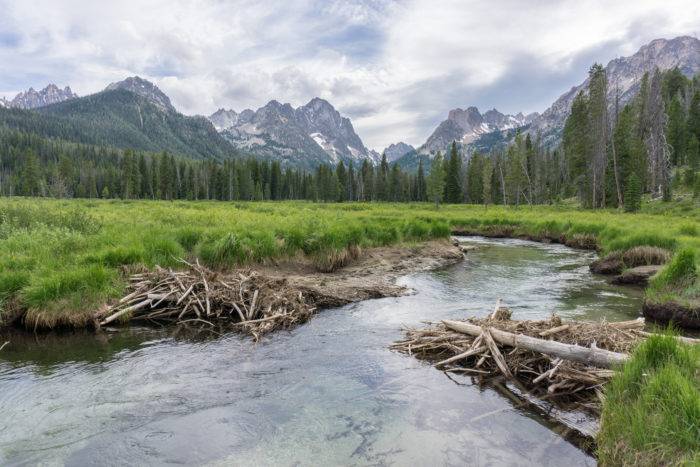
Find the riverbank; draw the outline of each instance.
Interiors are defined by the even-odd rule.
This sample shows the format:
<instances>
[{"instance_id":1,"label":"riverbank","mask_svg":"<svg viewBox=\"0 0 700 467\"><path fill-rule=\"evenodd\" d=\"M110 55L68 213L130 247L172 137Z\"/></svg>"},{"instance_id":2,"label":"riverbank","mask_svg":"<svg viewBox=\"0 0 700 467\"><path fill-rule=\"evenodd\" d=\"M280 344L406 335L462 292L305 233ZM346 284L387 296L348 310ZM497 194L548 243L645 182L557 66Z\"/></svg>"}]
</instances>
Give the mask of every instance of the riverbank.
<instances>
[{"instance_id":1,"label":"riverbank","mask_svg":"<svg viewBox=\"0 0 700 467\"><path fill-rule=\"evenodd\" d=\"M683 268L684 274L661 274L648 295L650 303L673 303L694 312L700 296L696 271L700 244L699 211L691 206L678 207L667 214L652 213L626 214L608 210L584 211L564 206L517 207L448 205L436 210L429 204L350 203L334 204L299 202L253 202L233 203L206 201L69 200L0 198L0 324L21 323L28 328L81 327L92 324L92 312L124 296L129 272L139 268L181 268L181 259L199 262L215 272L253 266L276 270L276 265L302 258L316 273L337 271L352 261L357 251L448 238L452 232L554 241L581 248L595 248L603 255L627 252L637 247L661 248L674 258L682 251L690 251L692 268Z\"/></svg>"},{"instance_id":2,"label":"riverbank","mask_svg":"<svg viewBox=\"0 0 700 467\"><path fill-rule=\"evenodd\" d=\"M440 268L459 262L464 258L458 245L446 240L434 240L412 245L401 245L371 248L365 252L356 246L346 265L331 272L319 273L312 260L303 257L276 261L269 265L257 265L244 269L213 271L200 265L198 259L192 263L182 260L184 268L176 270L157 267L153 270L138 270L128 276L127 294L115 303L104 307L94 314L94 326L98 329L103 326L137 321L154 324L193 324L245 332L257 339L262 335L281 328L289 328L307 321L318 309L335 307L371 298L395 297L409 292L408 288L396 285L396 279L401 275Z\"/></svg>"}]
</instances>

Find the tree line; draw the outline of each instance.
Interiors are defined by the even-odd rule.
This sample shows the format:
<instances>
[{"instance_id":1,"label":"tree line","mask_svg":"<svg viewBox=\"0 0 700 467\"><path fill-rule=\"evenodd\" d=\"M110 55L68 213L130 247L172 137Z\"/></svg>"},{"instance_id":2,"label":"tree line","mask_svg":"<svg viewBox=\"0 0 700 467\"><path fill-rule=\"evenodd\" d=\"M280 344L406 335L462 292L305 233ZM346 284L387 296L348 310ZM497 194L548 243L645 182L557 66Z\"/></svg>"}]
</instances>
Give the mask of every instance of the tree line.
<instances>
[{"instance_id":1,"label":"tree line","mask_svg":"<svg viewBox=\"0 0 700 467\"><path fill-rule=\"evenodd\" d=\"M388 164L385 155L376 167L366 159L358 166L340 161L336 166L322 165L313 170L282 167L278 161L249 158L234 158L223 161L187 159L170 154L127 150L81 144L46 138L27 132L0 128L0 195L140 199L243 200L386 201L396 202L417 201L510 205L555 203L562 199L577 197L584 208L622 207L633 212L640 207L642 193L669 200L674 186L688 185L700 196L700 177L695 177L700 164L700 79L687 79L678 69L663 72L656 70L644 76L634 97L624 107L614 82L611 93L604 68L596 63L590 68L588 89L575 97L558 147L550 148L538 134L518 133L511 144L487 153L462 154L454 141L447 155L438 152L425 168L421 158L417 170L409 171L396 164Z\"/></svg>"}]
</instances>

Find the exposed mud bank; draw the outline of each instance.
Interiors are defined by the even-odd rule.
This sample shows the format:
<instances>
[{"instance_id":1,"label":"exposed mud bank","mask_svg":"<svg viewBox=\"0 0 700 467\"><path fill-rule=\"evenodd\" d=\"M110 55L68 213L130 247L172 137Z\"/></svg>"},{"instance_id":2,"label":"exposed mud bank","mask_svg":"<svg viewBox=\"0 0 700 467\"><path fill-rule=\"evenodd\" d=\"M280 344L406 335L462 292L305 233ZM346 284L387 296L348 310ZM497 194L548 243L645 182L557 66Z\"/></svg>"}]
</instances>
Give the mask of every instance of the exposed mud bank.
<instances>
[{"instance_id":1,"label":"exposed mud bank","mask_svg":"<svg viewBox=\"0 0 700 467\"><path fill-rule=\"evenodd\" d=\"M689 329L700 329L700 306L685 305L672 301L657 303L646 300L643 306L643 315L649 319L661 323L673 323L674 325Z\"/></svg>"},{"instance_id":2,"label":"exposed mud bank","mask_svg":"<svg viewBox=\"0 0 700 467\"><path fill-rule=\"evenodd\" d=\"M413 246L392 246L369 249L362 252L356 260L335 272L325 273L318 272L311 262L303 259L282 261L253 268L260 274L271 277L285 278L289 284L314 297L316 305L324 308L337 306L368 299L403 295L409 292L407 288L396 284L396 280L399 276L415 272L438 269L462 261L464 256L460 248L447 239L427 242Z\"/></svg>"}]
</instances>

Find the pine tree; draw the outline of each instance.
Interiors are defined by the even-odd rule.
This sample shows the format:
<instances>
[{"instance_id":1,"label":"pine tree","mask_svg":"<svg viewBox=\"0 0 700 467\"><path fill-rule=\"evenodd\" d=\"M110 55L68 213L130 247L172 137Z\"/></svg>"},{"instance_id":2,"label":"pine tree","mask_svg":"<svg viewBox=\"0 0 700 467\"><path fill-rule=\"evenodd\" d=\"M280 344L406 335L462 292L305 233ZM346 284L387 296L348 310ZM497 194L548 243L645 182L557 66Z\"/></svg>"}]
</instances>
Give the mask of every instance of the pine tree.
<instances>
[{"instance_id":1,"label":"pine tree","mask_svg":"<svg viewBox=\"0 0 700 467\"><path fill-rule=\"evenodd\" d=\"M386 201L388 198L388 176L389 168L385 153L383 153L378 173L376 179L375 187L376 199L380 201Z\"/></svg>"},{"instance_id":2,"label":"pine tree","mask_svg":"<svg viewBox=\"0 0 700 467\"><path fill-rule=\"evenodd\" d=\"M591 204L592 208L605 207L605 173L608 166L607 158L608 130L608 124L607 117L608 113L607 98L607 79L605 69L599 64L594 64L589 71L589 115L591 139L591 153L589 158L591 190Z\"/></svg>"},{"instance_id":3,"label":"pine tree","mask_svg":"<svg viewBox=\"0 0 700 467\"><path fill-rule=\"evenodd\" d=\"M463 201L463 198L461 182L461 159L457 150L456 143L454 140L451 147L450 154L445 173L445 187L444 198L446 203L459 203Z\"/></svg>"},{"instance_id":4,"label":"pine tree","mask_svg":"<svg viewBox=\"0 0 700 467\"><path fill-rule=\"evenodd\" d=\"M588 166L590 145L589 140L590 136L588 114L588 98L581 91L574 99L569 116L567 117L563 131L562 145L568 165L568 182L577 187L577 193L582 206L590 206L591 197Z\"/></svg>"},{"instance_id":5,"label":"pine tree","mask_svg":"<svg viewBox=\"0 0 700 467\"><path fill-rule=\"evenodd\" d=\"M442 200L444 195L445 177L444 163L442 154L438 152L431 163L430 172L428 176L426 186L428 198L435 203L436 209L439 207L439 204Z\"/></svg>"},{"instance_id":6,"label":"pine tree","mask_svg":"<svg viewBox=\"0 0 700 467\"><path fill-rule=\"evenodd\" d=\"M638 212L641 208L641 182L634 172L627 177L624 199L624 208L626 212Z\"/></svg>"},{"instance_id":7,"label":"pine tree","mask_svg":"<svg viewBox=\"0 0 700 467\"><path fill-rule=\"evenodd\" d=\"M492 203L492 182L493 172L492 161L490 157L485 157L482 164L482 196L483 204L487 206Z\"/></svg>"},{"instance_id":8,"label":"pine tree","mask_svg":"<svg viewBox=\"0 0 700 467\"><path fill-rule=\"evenodd\" d=\"M416 178L415 199L417 201L424 201L427 199L426 184L423 165L423 160L419 158L419 163L418 170Z\"/></svg>"},{"instance_id":9,"label":"pine tree","mask_svg":"<svg viewBox=\"0 0 700 467\"><path fill-rule=\"evenodd\" d=\"M686 119L679 95L675 95L670 102L668 113L668 121L667 136L668 142L671 148L671 161L673 165L682 165L686 163L687 136L687 126Z\"/></svg>"},{"instance_id":10,"label":"pine tree","mask_svg":"<svg viewBox=\"0 0 700 467\"><path fill-rule=\"evenodd\" d=\"M41 176L37 158L33 150L30 149L25 152L22 170L20 176L20 194L24 196L39 196L40 194L41 183L40 178Z\"/></svg>"},{"instance_id":11,"label":"pine tree","mask_svg":"<svg viewBox=\"0 0 700 467\"><path fill-rule=\"evenodd\" d=\"M687 148L686 153L688 164L692 169L697 171L700 167L700 143L698 139L694 134L689 139Z\"/></svg>"}]
</instances>

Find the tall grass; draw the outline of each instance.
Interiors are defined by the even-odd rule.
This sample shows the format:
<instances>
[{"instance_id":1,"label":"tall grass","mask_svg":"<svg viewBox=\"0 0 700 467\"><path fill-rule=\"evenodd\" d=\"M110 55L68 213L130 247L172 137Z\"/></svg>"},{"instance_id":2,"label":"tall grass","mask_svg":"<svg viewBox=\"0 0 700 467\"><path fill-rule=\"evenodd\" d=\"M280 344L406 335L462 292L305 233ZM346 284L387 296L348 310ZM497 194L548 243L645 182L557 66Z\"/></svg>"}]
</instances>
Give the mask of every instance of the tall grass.
<instances>
[{"instance_id":1,"label":"tall grass","mask_svg":"<svg viewBox=\"0 0 700 467\"><path fill-rule=\"evenodd\" d=\"M44 324L87 323L95 307L120 291L120 268L133 265L179 267L178 258L196 258L209 267L222 269L284 257L306 256L321 271L333 270L352 260L364 248L446 237L457 227L477 232L551 239L566 238L568 243L579 246L597 245L602 251L629 250L637 246L662 248L674 251L699 249L697 210L680 210L674 214L623 214L611 211L583 211L561 206L522 207L518 208L447 205L436 211L430 203L402 204L375 203L317 204L306 202L167 202L163 201L67 200L0 198L0 303L19 302Z\"/></svg>"},{"instance_id":2,"label":"tall grass","mask_svg":"<svg viewBox=\"0 0 700 467\"><path fill-rule=\"evenodd\" d=\"M700 369L700 347L683 344L669 334L650 337L637 348L630 359L616 375L606 389L605 394L606 398L601 420L601 430L598 436L598 454L601 465L700 465L700 393L697 373Z\"/></svg>"}]
</instances>

